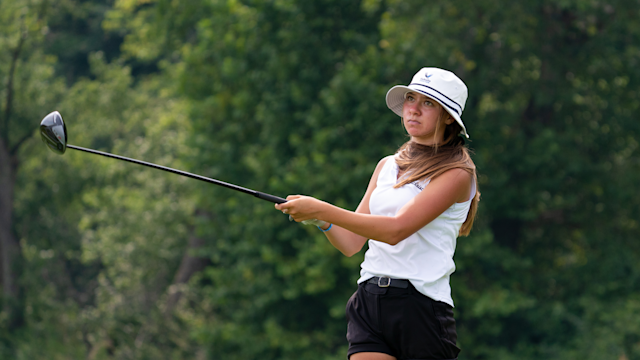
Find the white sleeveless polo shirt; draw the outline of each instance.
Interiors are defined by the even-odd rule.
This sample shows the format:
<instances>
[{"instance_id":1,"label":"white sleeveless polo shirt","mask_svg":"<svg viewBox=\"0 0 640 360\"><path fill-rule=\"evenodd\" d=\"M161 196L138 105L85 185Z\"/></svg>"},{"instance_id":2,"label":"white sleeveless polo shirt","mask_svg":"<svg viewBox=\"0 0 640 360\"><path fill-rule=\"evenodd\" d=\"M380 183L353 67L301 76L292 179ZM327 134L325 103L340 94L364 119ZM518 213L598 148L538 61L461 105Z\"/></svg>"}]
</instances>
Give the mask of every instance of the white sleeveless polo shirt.
<instances>
[{"instance_id":1,"label":"white sleeveless polo shirt","mask_svg":"<svg viewBox=\"0 0 640 360\"><path fill-rule=\"evenodd\" d=\"M375 240L368 240L369 248L365 254L365 259L361 265L359 284L375 276L383 276L400 279L408 279L419 292L435 300L454 306L449 281L450 275L456 270L453 257L460 228L466 219L471 203L476 191L474 181L472 188L470 199L462 203L455 203L430 223L394 246ZM398 167L393 156L388 157L378 177L376 187L371 196L369 206L372 215L395 216L400 209L428 185L429 180L407 184L399 188L393 188L397 183Z\"/></svg>"}]
</instances>

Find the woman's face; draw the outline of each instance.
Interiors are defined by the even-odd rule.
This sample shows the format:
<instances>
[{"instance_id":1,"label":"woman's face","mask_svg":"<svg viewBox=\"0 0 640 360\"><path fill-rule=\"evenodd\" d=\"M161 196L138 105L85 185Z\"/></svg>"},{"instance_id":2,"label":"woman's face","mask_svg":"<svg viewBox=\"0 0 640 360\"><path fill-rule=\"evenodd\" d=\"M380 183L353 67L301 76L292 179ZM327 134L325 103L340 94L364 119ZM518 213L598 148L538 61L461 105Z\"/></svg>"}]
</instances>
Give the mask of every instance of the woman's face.
<instances>
[{"instance_id":1,"label":"woman's face","mask_svg":"<svg viewBox=\"0 0 640 360\"><path fill-rule=\"evenodd\" d=\"M416 92L408 92L403 103L403 123L408 133L415 142L426 145L432 145L442 142L446 125L450 124L455 120L450 116L445 116L441 121L439 116L443 110L441 105L432 99L426 96ZM438 124L439 119L442 123Z\"/></svg>"}]
</instances>

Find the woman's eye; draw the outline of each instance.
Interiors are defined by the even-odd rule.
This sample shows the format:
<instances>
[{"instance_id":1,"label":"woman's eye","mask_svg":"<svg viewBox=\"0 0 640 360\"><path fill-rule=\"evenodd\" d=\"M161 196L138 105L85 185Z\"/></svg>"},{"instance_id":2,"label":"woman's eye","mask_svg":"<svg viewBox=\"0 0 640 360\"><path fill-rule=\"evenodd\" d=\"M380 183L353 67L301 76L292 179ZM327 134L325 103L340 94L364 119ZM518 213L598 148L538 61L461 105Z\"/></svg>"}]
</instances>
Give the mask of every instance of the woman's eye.
<instances>
[{"instance_id":1,"label":"woman's eye","mask_svg":"<svg viewBox=\"0 0 640 360\"><path fill-rule=\"evenodd\" d=\"M433 103L431 101L427 100L423 103L427 106L433 106Z\"/></svg>"},{"instance_id":2,"label":"woman's eye","mask_svg":"<svg viewBox=\"0 0 640 360\"><path fill-rule=\"evenodd\" d=\"M414 101L414 100L413 96L409 95L407 95L406 98L406 100L411 102Z\"/></svg>"}]
</instances>

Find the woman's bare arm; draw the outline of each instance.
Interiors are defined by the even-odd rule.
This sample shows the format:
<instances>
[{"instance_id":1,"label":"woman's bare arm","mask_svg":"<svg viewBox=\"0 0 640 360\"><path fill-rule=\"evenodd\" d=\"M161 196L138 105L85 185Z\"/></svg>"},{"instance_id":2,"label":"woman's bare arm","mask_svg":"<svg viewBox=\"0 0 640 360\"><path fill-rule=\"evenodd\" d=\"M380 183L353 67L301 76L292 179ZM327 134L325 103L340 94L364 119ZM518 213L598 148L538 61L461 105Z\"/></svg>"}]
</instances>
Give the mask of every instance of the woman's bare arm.
<instances>
[{"instance_id":1,"label":"woman's bare arm","mask_svg":"<svg viewBox=\"0 0 640 360\"><path fill-rule=\"evenodd\" d=\"M360 240L355 245L359 245L358 251L367 239L372 239L394 245L411 235L443 213L446 209L455 203L466 200L471 186L471 174L461 169L452 169L432 180L424 190L404 206L396 215L391 217L375 215L371 215L368 208L368 198L366 212L352 212L311 197L295 195L288 197L289 202L276 206L282 210L286 209L296 221L300 221L315 218L326 221L358 235ZM347 251L340 250L346 254L350 254L353 250L349 245ZM379 163L377 170L381 167Z\"/></svg>"}]
</instances>

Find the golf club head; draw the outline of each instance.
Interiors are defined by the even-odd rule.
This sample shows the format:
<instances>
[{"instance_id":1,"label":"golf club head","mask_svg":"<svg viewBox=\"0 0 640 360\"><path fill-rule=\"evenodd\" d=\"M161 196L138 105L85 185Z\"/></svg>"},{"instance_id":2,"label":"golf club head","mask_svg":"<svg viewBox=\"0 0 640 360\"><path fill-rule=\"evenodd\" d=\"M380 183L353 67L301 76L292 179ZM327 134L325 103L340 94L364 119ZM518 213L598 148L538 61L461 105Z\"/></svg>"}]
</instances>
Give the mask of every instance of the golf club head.
<instances>
[{"instance_id":1,"label":"golf club head","mask_svg":"<svg viewBox=\"0 0 640 360\"><path fill-rule=\"evenodd\" d=\"M40 128L41 135L43 142L47 145L49 149L58 154L64 154L67 147L67 140L68 140L66 128L61 115L58 111L54 111L49 114L41 121Z\"/></svg>"}]
</instances>

